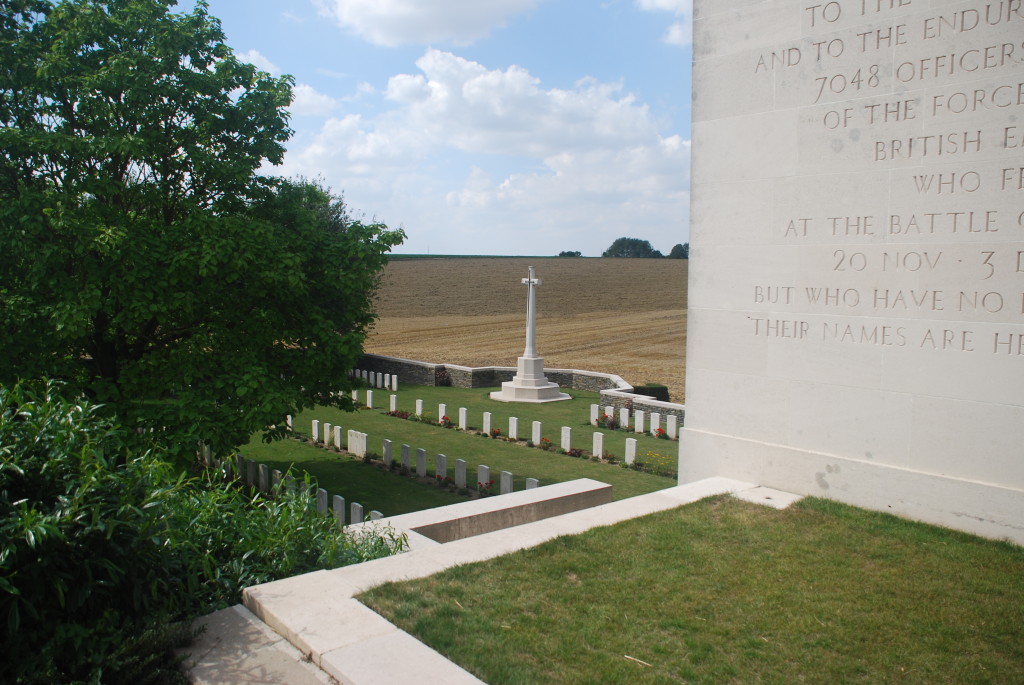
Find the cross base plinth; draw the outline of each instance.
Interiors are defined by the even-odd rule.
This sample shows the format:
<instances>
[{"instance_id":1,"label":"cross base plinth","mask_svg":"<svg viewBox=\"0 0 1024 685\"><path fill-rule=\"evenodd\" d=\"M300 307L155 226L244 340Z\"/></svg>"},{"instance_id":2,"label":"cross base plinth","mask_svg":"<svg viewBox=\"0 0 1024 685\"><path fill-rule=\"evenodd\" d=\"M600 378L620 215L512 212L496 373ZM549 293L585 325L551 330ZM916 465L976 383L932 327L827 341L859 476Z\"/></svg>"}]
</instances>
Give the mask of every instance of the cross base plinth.
<instances>
[{"instance_id":1,"label":"cross base plinth","mask_svg":"<svg viewBox=\"0 0 1024 685\"><path fill-rule=\"evenodd\" d=\"M504 402L538 403L560 401L572 399L570 395L561 392L558 385L547 380L544 374L543 358L537 357L520 357L518 360L517 373L511 381L502 384L502 390L490 393L491 399Z\"/></svg>"}]
</instances>

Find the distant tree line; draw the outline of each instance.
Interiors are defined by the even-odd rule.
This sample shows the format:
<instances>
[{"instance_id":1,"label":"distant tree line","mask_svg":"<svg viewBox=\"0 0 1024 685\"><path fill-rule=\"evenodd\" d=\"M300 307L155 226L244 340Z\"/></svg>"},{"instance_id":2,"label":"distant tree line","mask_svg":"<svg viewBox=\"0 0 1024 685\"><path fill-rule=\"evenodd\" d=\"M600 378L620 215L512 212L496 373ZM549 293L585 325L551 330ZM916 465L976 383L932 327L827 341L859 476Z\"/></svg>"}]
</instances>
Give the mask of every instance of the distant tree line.
<instances>
[{"instance_id":1,"label":"distant tree line","mask_svg":"<svg viewBox=\"0 0 1024 685\"><path fill-rule=\"evenodd\" d=\"M636 238L621 237L615 240L609 248L602 253L602 257L631 258L662 258L666 256L654 248L649 241ZM667 257L671 259L688 259L689 253L689 243L674 245Z\"/></svg>"}]
</instances>

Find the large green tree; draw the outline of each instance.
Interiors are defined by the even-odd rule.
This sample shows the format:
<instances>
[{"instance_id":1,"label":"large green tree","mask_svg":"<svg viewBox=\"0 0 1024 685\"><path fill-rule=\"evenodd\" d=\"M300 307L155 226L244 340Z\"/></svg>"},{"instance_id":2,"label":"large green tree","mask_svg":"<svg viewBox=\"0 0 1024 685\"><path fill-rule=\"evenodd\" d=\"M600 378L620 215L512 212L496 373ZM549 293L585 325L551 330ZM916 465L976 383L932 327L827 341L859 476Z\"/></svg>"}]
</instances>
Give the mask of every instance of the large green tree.
<instances>
[{"instance_id":1,"label":"large green tree","mask_svg":"<svg viewBox=\"0 0 1024 685\"><path fill-rule=\"evenodd\" d=\"M636 238L622 237L615 240L612 244L602 255L602 257L654 258L659 258L663 257L662 253L652 247L649 241Z\"/></svg>"},{"instance_id":2,"label":"large green tree","mask_svg":"<svg viewBox=\"0 0 1024 685\"><path fill-rule=\"evenodd\" d=\"M222 29L201 1L190 14L173 14L174 0L0 0L0 367L0 383L45 375L55 376L113 410L131 427L168 433L166 441L188 451L201 439L224 451L247 439L249 434L313 403L344 404L345 374L358 357L372 316L371 295L388 250L401 241L402 232L351 220L342 202L315 182L287 182L257 173L262 165L280 163L290 131L286 109L291 100L291 77L275 78L237 59L225 44Z\"/></svg>"}]
</instances>

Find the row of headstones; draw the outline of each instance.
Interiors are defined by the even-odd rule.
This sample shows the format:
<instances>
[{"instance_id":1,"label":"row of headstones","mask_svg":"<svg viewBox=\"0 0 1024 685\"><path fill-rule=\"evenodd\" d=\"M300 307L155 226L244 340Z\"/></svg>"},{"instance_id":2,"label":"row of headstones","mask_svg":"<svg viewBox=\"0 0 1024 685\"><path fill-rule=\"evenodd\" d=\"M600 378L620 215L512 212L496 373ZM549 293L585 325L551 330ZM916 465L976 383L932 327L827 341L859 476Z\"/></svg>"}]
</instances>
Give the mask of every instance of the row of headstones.
<instances>
[{"instance_id":1,"label":"row of headstones","mask_svg":"<svg viewBox=\"0 0 1024 685\"><path fill-rule=\"evenodd\" d=\"M364 400L363 404L368 408L372 409L375 408L375 396L373 390L366 390L364 396ZM397 411L397 395L393 394L389 396L389 411L393 412ZM359 402L359 390L351 390L351 396L352 400L357 403Z\"/></svg>"},{"instance_id":2,"label":"row of headstones","mask_svg":"<svg viewBox=\"0 0 1024 685\"><path fill-rule=\"evenodd\" d=\"M457 488L467 488L467 461L457 458L454 462L454 471L453 480ZM448 456L439 453L434 456L433 476L440 480L448 480ZM428 474L428 455L426 449L418 448L415 452L415 470L418 476L425 478ZM477 488L489 490L492 480L490 467L486 465L477 465ZM500 471L499 490L500 494L507 494L513 492L513 474L508 471ZM401 466L412 472L413 451L409 444L402 444L400 448ZM389 440L383 440L383 461L386 467L390 468L394 462L393 443ZM527 478L525 488L533 489L539 486L539 479Z\"/></svg>"},{"instance_id":3,"label":"row of headstones","mask_svg":"<svg viewBox=\"0 0 1024 685\"><path fill-rule=\"evenodd\" d=\"M656 435L661 427L661 414L657 412L651 412L648 419L643 410L637 410L631 413L628 408L620 408L618 414L618 420L620 427L627 428L631 425L629 421L632 417L634 433L645 434L645 423L649 423L649 430L652 435ZM666 418L666 426L665 430L669 438L673 440L678 439L678 416L670 413ZM591 404L590 411L590 424L596 426L600 417L601 407L597 404ZM604 410L604 416L610 418L616 418L615 406L606 406Z\"/></svg>"},{"instance_id":4,"label":"row of headstones","mask_svg":"<svg viewBox=\"0 0 1024 685\"><path fill-rule=\"evenodd\" d=\"M224 476L228 481L238 477L247 487L269 494L279 493L282 487L294 491L297 486L294 478L289 474L285 475L278 469L271 470L266 464L258 463L239 454L234 455L234 460L223 461L213 458L209 446L201 445L202 453L207 466L223 470ZM379 511L372 510L366 515L362 504L355 502L350 503L347 509L345 498L335 494L332 498L324 488L318 488L316 492L316 506L319 513L333 515L339 527L346 526L346 511L349 523L359 523L368 520L377 520L384 517Z\"/></svg>"},{"instance_id":5,"label":"row of headstones","mask_svg":"<svg viewBox=\"0 0 1024 685\"><path fill-rule=\"evenodd\" d=\"M334 447L338 449L343 449L359 457L364 457L368 450L368 439L367 434L359 431L347 430L347 442L342 442L343 426L315 420L311 421L311 438L314 443L321 443L327 447Z\"/></svg>"},{"instance_id":6,"label":"row of headstones","mask_svg":"<svg viewBox=\"0 0 1024 685\"><path fill-rule=\"evenodd\" d=\"M342 427L326 423L321 424L320 420L311 420L311 433L313 442L322 442L327 446L342 448L341 439ZM367 454L368 434L350 429L347 434L348 441L346 450L360 458ZM454 484L460 488L467 488L467 461L456 458L454 465ZM425 478L428 474L427 453L426 449L416 449L416 457L415 470L418 476ZM447 456L443 454L436 454L434 464L434 476L444 480L448 477ZM503 471L500 476L500 493L505 494L513 491L513 476L511 472ZM413 471L412 456L412 448L404 443L401 447L401 463L408 471ZM383 462L387 468L391 468L394 458L392 441L385 439L383 443ZM491 483L490 468L485 465L478 466L477 483L485 485ZM539 479L526 478L526 489L531 489L539 486Z\"/></svg>"},{"instance_id":7,"label":"row of headstones","mask_svg":"<svg viewBox=\"0 0 1024 685\"><path fill-rule=\"evenodd\" d=\"M637 440L632 438L626 438L624 460L626 464L634 464L637 447ZM594 432L592 454L596 456L604 456L604 433ZM571 449L572 431L571 427L561 427L560 444L561 449L567 451ZM540 445L542 441L542 421L532 421L531 441L536 445ZM509 421L508 437L513 440L518 440L519 418L510 416ZM462 430L466 430L468 425L468 409L459 407L458 414L458 427ZM492 429L492 416L490 412L484 412L482 433L490 434ZM677 417L669 414L669 435L674 439L678 433ZM656 412L652 416L652 424L656 424L653 433L660 425L660 416ZM447 406L441 403L438 409L439 416L443 417L447 415ZM423 408L423 401L418 399L416 403L416 414L422 414ZM596 424L593 409L599 405L592 405L592 424ZM637 411L641 421L643 421L643 411Z\"/></svg>"},{"instance_id":8,"label":"row of headstones","mask_svg":"<svg viewBox=\"0 0 1024 685\"><path fill-rule=\"evenodd\" d=\"M388 390L394 392L398 391L398 375L362 370L352 370L351 377L363 380L369 387Z\"/></svg>"}]
</instances>

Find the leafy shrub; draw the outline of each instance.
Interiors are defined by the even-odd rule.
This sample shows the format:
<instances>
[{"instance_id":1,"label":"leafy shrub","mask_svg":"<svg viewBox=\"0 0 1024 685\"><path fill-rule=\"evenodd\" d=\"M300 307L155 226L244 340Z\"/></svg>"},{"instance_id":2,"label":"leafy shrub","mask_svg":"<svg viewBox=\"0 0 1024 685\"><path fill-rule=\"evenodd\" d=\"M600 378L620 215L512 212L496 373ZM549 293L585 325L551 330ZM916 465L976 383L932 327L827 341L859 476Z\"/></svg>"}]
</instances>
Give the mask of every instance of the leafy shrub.
<instances>
[{"instance_id":1,"label":"leafy shrub","mask_svg":"<svg viewBox=\"0 0 1024 685\"><path fill-rule=\"evenodd\" d=\"M189 633L171 623L238 602L243 587L317 569L335 567L393 553L404 545L404 539L384 531L354 539L339 532L331 518L317 514L311 485L284 491L279 499L247 496L233 484L215 484L179 474L171 464L152 453L134 454L125 447L124 433L97 415L98 406L61 397L62 386L48 382L37 387L26 384L0 389L0 625L5 626L0 657L0 682L143 682L171 678L174 672L166 647Z\"/></svg>"},{"instance_id":2,"label":"leafy shrub","mask_svg":"<svg viewBox=\"0 0 1024 685\"><path fill-rule=\"evenodd\" d=\"M634 388L633 393L636 394L652 397L654 399L667 402L670 401L668 389L665 385L659 384L649 383Z\"/></svg>"}]
</instances>

